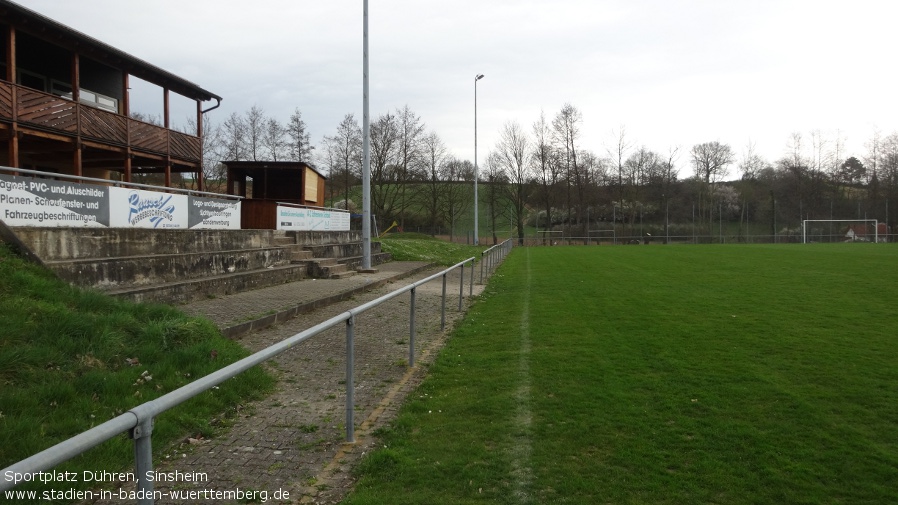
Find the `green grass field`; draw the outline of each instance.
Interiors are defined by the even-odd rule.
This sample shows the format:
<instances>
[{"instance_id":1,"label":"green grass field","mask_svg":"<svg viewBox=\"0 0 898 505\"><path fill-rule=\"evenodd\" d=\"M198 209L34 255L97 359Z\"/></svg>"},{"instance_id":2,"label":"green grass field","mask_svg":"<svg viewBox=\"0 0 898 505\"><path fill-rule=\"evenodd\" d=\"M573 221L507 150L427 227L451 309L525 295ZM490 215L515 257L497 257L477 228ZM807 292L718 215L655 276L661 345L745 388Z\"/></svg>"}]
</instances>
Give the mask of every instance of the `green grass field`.
<instances>
[{"instance_id":1,"label":"green grass field","mask_svg":"<svg viewBox=\"0 0 898 505\"><path fill-rule=\"evenodd\" d=\"M367 456L358 471L360 482L347 504L487 503L668 503L762 504L775 503L898 503L898 257L898 246L836 243L831 245L516 248L498 272L389 429L383 431L383 447Z\"/></svg>"}]
</instances>

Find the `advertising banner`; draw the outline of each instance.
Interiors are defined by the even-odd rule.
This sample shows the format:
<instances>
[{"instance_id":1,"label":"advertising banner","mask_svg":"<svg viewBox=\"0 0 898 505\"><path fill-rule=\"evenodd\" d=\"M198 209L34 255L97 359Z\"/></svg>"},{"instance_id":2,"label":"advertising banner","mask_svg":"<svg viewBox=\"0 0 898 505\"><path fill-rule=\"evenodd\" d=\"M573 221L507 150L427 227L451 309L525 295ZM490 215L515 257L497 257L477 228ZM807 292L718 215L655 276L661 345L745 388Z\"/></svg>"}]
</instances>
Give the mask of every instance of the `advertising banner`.
<instances>
[{"instance_id":1,"label":"advertising banner","mask_svg":"<svg viewBox=\"0 0 898 505\"><path fill-rule=\"evenodd\" d=\"M84 184L47 179L0 174L0 217L9 226L150 228L159 229L240 229L240 200L192 196L126 188Z\"/></svg>"},{"instance_id":2,"label":"advertising banner","mask_svg":"<svg viewBox=\"0 0 898 505\"><path fill-rule=\"evenodd\" d=\"M110 226L121 228L188 229L188 196L181 194L172 194L126 188L110 187L110 205L111 209Z\"/></svg>"},{"instance_id":3,"label":"advertising banner","mask_svg":"<svg viewBox=\"0 0 898 505\"><path fill-rule=\"evenodd\" d=\"M233 200L191 196L188 200L189 207L188 212L188 225L190 229L240 229L241 213L241 205L239 200Z\"/></svg>"},{"instance_id":4,"label":"advertising banner","mask_svg":"<svg viewBox=\"0 0 898 505\"><path fill-rule=\"evenodd\" d=\"M350 213L344 211L312 209L283 206L278 205L277 210L277 230L313 231L350 231Z\"/></svg>"},{"instance_id":5,"label":"advertising banner","mask_svg":"<svg viewBox=\"0 0 898 505\"><path fill-rule=\"evenodd\" d=\"M110 223L110 212L109 187L74 183L28 177L0 174L0 215L8 226L77 227L107 227Z\"/></svg>"}]
</instances>

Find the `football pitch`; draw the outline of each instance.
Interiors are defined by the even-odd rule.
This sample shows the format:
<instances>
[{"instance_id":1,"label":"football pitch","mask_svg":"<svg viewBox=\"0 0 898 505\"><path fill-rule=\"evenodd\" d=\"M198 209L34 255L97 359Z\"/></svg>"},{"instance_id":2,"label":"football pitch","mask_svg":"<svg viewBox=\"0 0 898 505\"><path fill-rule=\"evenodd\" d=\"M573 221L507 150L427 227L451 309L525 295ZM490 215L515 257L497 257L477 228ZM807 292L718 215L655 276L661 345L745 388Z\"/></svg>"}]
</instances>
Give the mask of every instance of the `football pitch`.
<instances>
[{"instance_id":1,"label":"football pitch","mask_svg":"<svg viewBox=\"0 0 898 505\"><path fill-rule=\"evenodd\" d=\"M748 503L898 503L898 247L888 244L583 247L515 248L432 365L428 376L384 434L384 447L366 457L359 470L360 483L346 503L620 503Z\"/></svg>"}]
</instances>

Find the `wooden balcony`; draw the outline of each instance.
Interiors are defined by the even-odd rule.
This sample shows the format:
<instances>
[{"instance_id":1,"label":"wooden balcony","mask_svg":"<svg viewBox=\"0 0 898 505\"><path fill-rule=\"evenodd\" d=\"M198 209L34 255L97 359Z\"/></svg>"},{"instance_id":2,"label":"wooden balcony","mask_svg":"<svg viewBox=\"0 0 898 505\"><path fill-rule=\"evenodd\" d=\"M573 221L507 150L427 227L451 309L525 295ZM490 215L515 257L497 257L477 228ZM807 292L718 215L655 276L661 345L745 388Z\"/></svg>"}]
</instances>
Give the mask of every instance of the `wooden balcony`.
<instances>
[{"instance_id":1,"label":"wooden balcony","mask_svg":"<svg viewBox=\"0 0 898 505\"><path fill-rule=\"evenodd\" d=\"M28 129L82 140L121 149L130 148L133 152L162 157L170 156L173 161L198 166L201 162L201 138L161 127L79 103L54 95L0 80L0 122L17 123L20 129Z\"/></svg>"}]
</instances>

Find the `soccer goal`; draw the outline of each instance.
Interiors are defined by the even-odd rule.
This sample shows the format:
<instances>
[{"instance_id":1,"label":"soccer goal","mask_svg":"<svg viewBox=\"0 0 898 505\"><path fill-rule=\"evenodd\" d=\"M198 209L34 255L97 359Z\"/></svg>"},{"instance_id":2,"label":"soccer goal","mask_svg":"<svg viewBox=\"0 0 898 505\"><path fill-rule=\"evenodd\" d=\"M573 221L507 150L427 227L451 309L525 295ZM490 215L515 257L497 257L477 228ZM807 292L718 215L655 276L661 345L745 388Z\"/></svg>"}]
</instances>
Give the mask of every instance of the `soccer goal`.
<instances>
[{"instance_id":1,"label":"soccer goal","mask_svg":"<svg viewBox=\"0 0 898 505\"><path fill-rule=\"evenodd\" d=\"M815 242L851 242L856 241L879 243L879 224L877 219L858 219L852 220L842 219L828 220L802 220L802 243Z\"/></svg>"},{"instance_id":2,"label":"soccer goal","mask_svg":"<svg viewBox=\"0 0 898 505\"><path fill-rule=\"evenodd\" d=\"M544 245L559 245L559 239L563 239L563 231L559 230L537 230L536 232L538 236Z\"/></svg>"},{"instance_id":3,"label":"soccer goal","mask_svg":"<svg viewBox=\"0 0 898 505\"><path fill-rule=\"evenodd\" d=\"M590 243L595 239L597 244L600 244L603 236L610 236L612 243L617 244L616 233L614 229L604 229L602 230L587 230L587 237Z\"/></svg>"}]
</instances>

